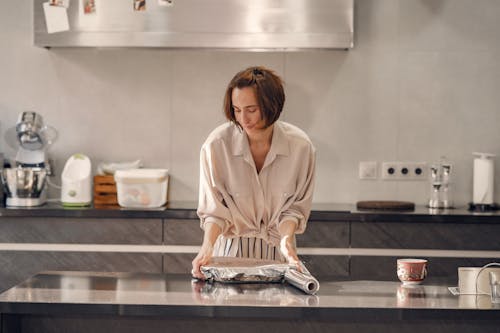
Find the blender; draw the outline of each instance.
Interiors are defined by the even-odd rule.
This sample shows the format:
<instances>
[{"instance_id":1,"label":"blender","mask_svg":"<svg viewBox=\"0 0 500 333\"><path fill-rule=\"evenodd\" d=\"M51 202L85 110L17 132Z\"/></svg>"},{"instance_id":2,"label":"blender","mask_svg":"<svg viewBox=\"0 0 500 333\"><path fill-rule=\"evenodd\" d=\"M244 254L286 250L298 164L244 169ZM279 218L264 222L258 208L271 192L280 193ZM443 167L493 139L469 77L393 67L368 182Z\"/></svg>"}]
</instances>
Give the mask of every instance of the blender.
<instances>
[{"instance_id":1,"label":"blender","mask_svg":"<svg viewBox=\"0 0 500 333\"><path fill-rule=\"evenodd\" d=\"M48 162L46 154L46 150L54 141L57 137L57 133L55 129L49 126L45 126L41 115L35 112L29 111L20 113L16 126L7 130L5 137L8 144L17 150L14 163L7 163L1 173L1 179L3 184L6 197L6 206L26 207L43 205L46 201L46 177L51 174L50 164Z\"/></svg>"}]
</instances>

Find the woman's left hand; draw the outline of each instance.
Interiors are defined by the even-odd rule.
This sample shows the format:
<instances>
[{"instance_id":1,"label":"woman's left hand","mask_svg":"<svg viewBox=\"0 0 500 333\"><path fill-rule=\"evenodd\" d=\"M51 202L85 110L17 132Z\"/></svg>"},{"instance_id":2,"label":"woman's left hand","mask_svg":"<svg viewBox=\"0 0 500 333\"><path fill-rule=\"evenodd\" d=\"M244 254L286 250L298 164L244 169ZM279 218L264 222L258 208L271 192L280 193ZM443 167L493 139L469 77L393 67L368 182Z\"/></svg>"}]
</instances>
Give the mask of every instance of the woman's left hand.
<instances>
[{"instance_id":1,"label":"woman's left hand","mask_svg":"<svg viewBox=\"0 0 500 333\"><path fill-rule=\"evenodd\" d=\"M283 255L287 261L289 263L298 266L299 259L298 258L294 242L293 241L293 237L289 236L290 235L286 235L281 238L280 245L280 250Z\"/></svg>"},{"instance_id":2,"label":"woman's left hand","mask_svg":"<svg viewBox=\"0 0 500 333\"><path fill-rule=\"evenodd\" d=\"M294 221L284 221L279 225L279 230L281 237L280 246L280 250L282 254L288 262L296 267L298 271L302 271L296 249L294 236L297 225Z\"/></svg>"}]
</instances>

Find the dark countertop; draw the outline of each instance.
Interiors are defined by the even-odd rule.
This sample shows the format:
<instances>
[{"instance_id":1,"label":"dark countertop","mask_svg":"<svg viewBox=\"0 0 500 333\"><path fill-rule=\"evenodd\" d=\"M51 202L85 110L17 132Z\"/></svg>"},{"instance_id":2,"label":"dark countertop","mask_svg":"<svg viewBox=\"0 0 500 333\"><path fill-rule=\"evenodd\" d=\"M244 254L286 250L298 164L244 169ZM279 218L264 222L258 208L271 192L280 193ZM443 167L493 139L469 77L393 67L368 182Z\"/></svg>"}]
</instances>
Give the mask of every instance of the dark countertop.
<instances>
[{"instance_id":1,"label":"dark countertop","mask_svg":"<svg viewBox=\"0 0 500 333\"><path fill-rule=\"evenodd\" d=\"M416 206L415 210L403 212L399 211L361 211L357 209L355 204L318 203L313 205L310 220L314 221L365 222L377 221L388 222L425 222L478 223L500 223L500 211L486 212L471 212L465 207L458 207L454 209L430 209L424 206ZM130 209L118 207L94 207L72 208L64 207L58 203L48 203L42 206L26 208L6 207L0 207L0 218L5 217L56 217L79 218L147 218L184 219L197 219L196 210L196 202L169 202L167 206L159 209Z\"/></svg>"},{"instance_id":2,"label":"dark countertop","mask_svg":"<svg viewBox=\"0 0 500 333\"><path fill-rule=\"evenodd\" d=\"M500 306L492 303L489 296L462 295L453 296L447 288L450 284L425 281L423 285L406 287L395 281L320 281L320 289L317 295L308 295L286 283L266 284L213 284L191 280L190 276L147 273L58 272L43 272L0 294L0 312L7 314L26 314L61 315L84 314L146 316L178 315L216 318L245 316L250 317L326 319L349 316L380 317L397 320L435 318L448 318L500 320Z\"/></svg>"}]
</instances>

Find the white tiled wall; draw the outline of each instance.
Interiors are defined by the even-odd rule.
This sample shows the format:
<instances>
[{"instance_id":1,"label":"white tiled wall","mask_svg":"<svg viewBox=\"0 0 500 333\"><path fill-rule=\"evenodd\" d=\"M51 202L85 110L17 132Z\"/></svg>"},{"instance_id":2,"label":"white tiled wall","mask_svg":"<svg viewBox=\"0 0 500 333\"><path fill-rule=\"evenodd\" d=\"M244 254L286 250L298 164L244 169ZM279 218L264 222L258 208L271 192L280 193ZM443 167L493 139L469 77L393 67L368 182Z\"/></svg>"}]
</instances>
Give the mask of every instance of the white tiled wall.
<instances>
[{"instance_id":1,"label":"white tiled wall","mask_svg":"<svg viewBox=\"0 0 500 333\"><path fill-rule=\"evenodd\" d=\"M275 69L286 81L287 102L282 118L308 131L318 150L316 202L353 202L364 199L399 199L425 203L428 198L428 182L362 181L358 179L358 161L436 161L444 154L454 163L454 200L462 206L471 200L472 182L472 151L482 151L500 154L500 19L500 0L356 0L355 48L348 51L310 51L286 53L157 50L149 49L42 49L32 46L32 1L3 1L0 15L0 150L12 155L13 151L3 139L6 129L14 125L18 114L24 110L35 110L43 115L47 123L59 129L59 138L50 151L59 174L68 156L77 151L89 154L95 166L99 161L129 161L140 158L147 167L165 167L171 169L171 200L197 200L198 149L210 130L223 121L221 106L225 86L235 72L250 65L261 64ZM497 159L496 202L500 201L500 160Z\"/></svg>"}]
</instances>

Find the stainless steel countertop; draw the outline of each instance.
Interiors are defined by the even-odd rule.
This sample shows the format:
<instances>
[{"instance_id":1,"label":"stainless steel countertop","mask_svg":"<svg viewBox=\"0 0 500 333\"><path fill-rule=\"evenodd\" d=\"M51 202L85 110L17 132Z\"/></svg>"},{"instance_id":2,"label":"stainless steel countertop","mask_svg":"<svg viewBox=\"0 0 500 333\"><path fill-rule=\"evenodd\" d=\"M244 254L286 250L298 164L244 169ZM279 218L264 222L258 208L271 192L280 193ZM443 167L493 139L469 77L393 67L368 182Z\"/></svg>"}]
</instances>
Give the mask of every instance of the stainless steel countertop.
<instances>
[{"instance_id":1,"label":"stainless steel countertop","mask_svg":"<svg viewBox=\"0 0 500 333\"><path fill-rule=\"evenodd\" d=\"M192 280L189 276L146 273L61 272L43 272L0 294L0 309L2 313L95 313L119 315L161 315L175 311L185 311L188 315L216 317L222 313L226 316L237 315L242 308L256 316L261 315L272 316L303 315L314 316L317 310L323 316L341 310L355 311L370 309L374 311L385 310L397 317L401 315L401 310L407 314L414 310L421 314L432 310L433 315L440 311L444 314L459 311L461 316L466 315L471 317L488 315L498 317L500 306L492 304L489 296L462 295L453 296L448 289L448 285L428 283L413 287L406 287L395 281L320 281L320 290L317 295L308 295L287 284L214 284Z\"/></svg>"}]
</instances>

